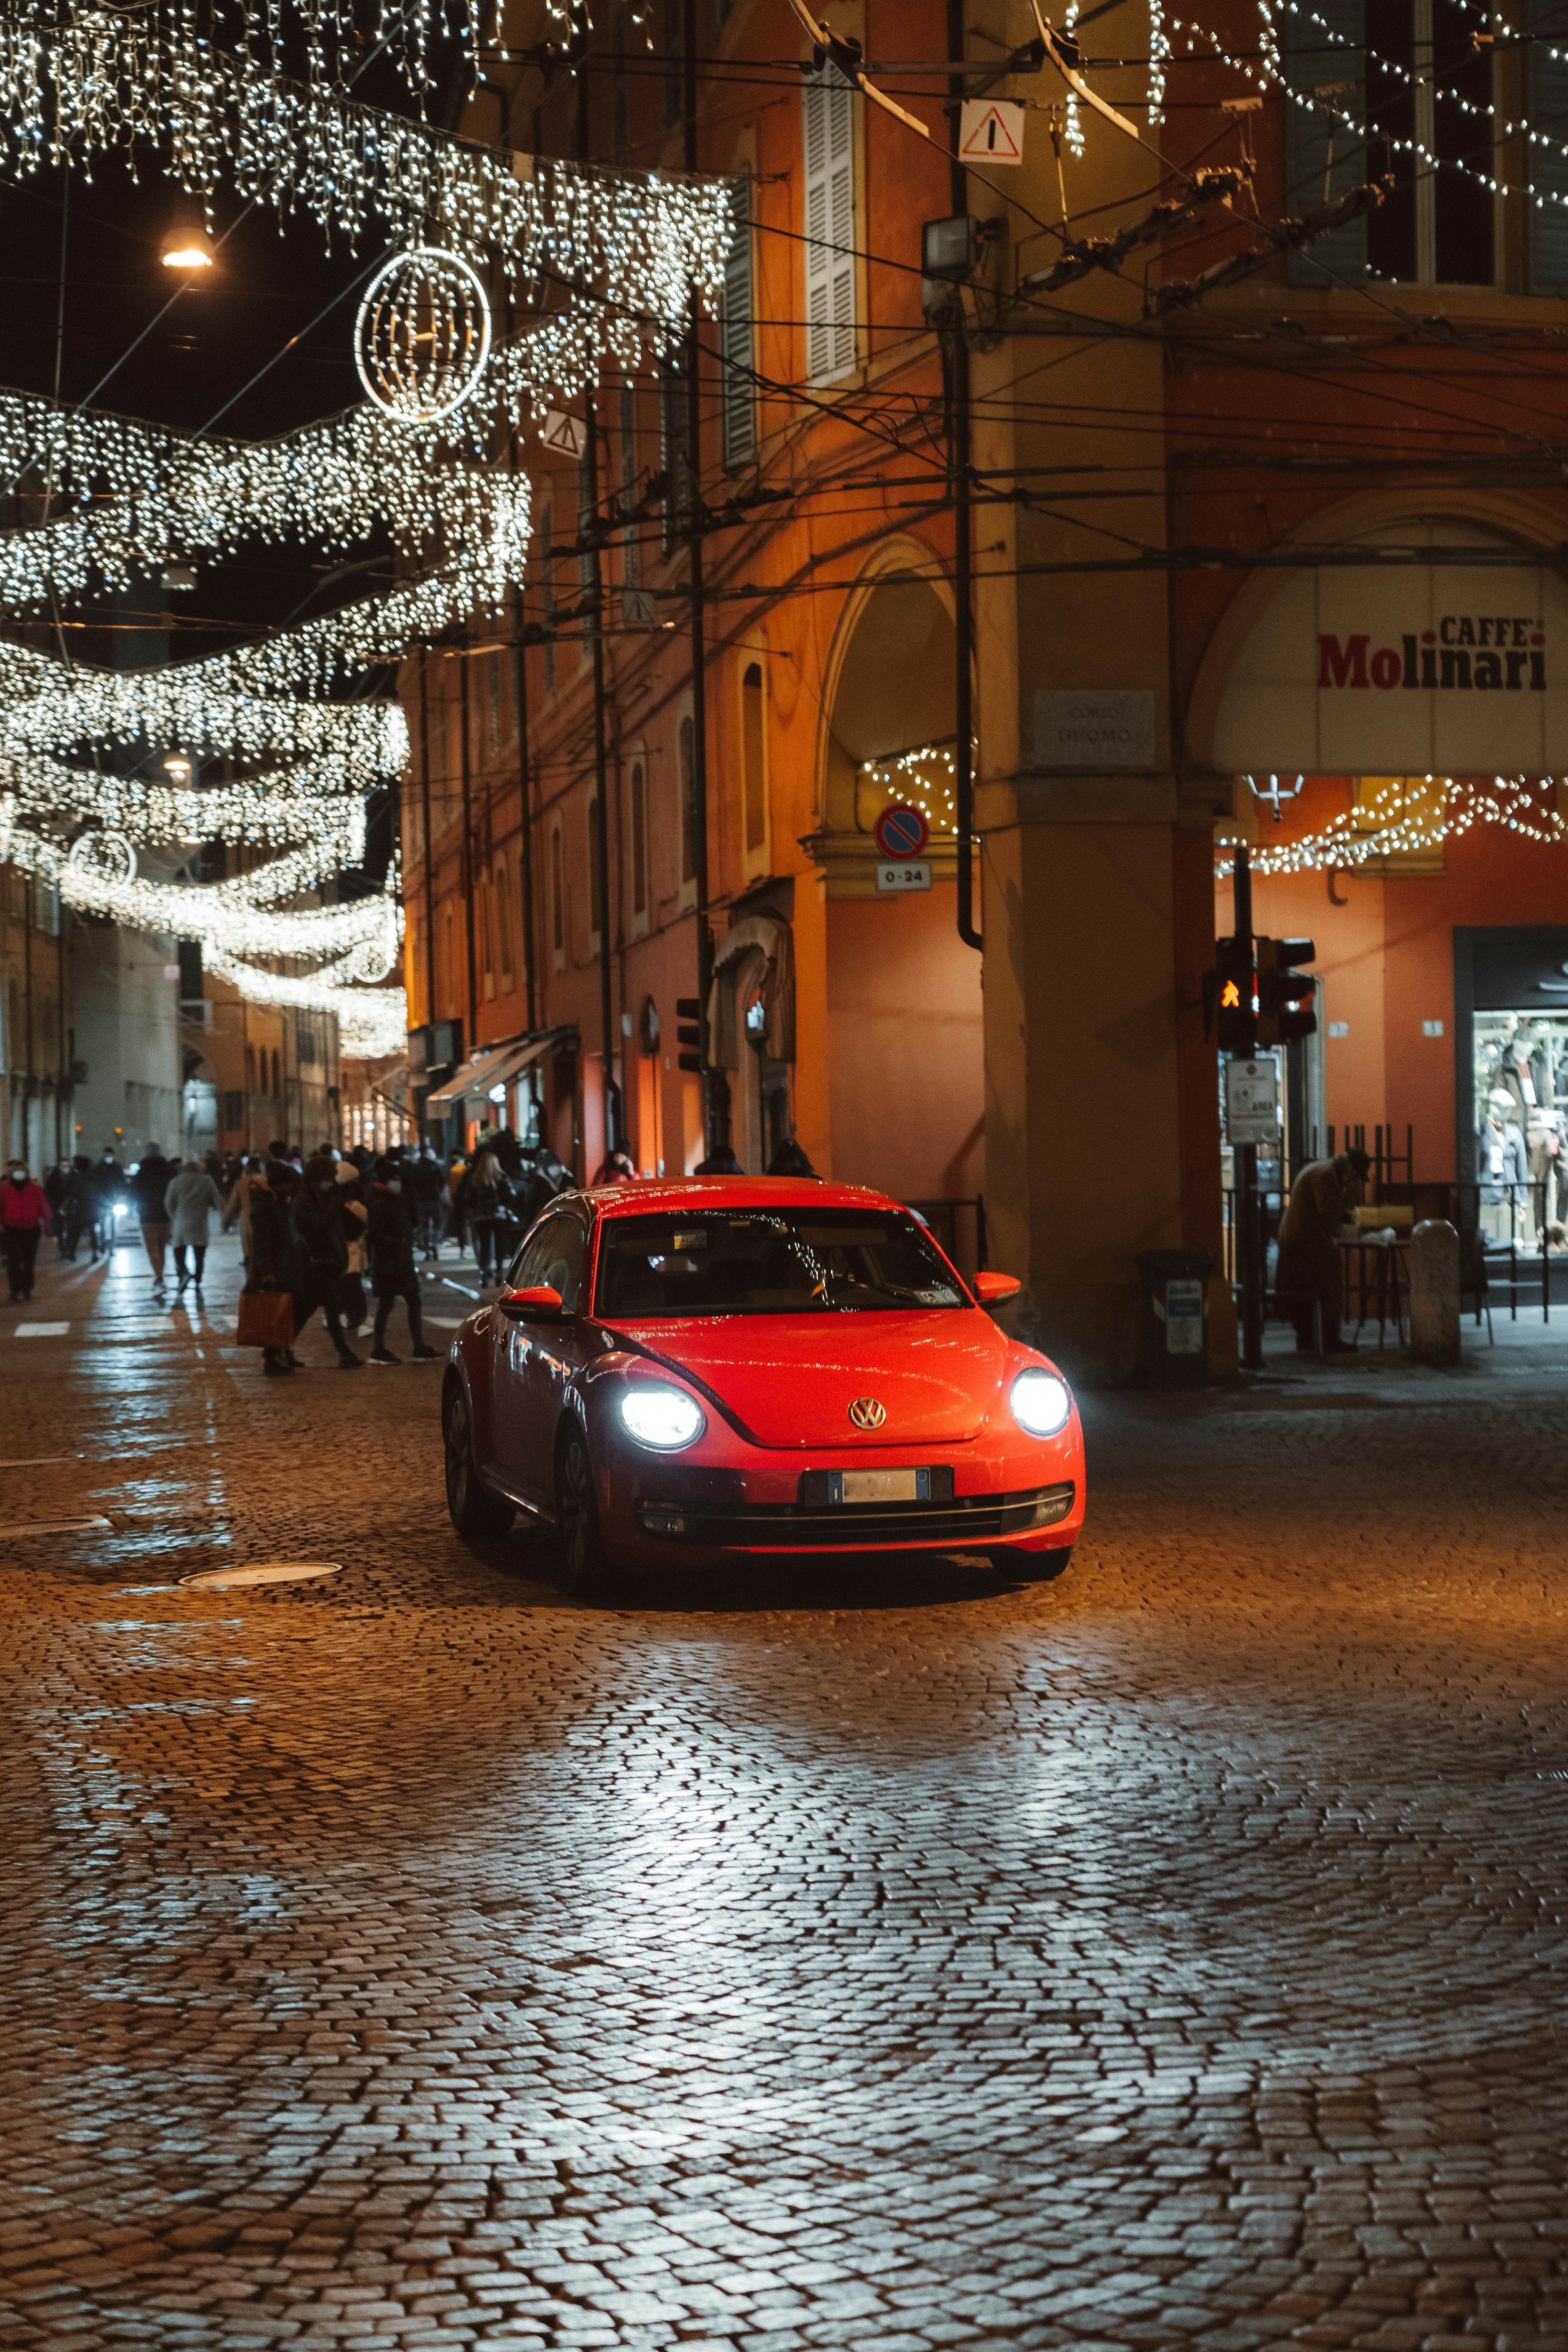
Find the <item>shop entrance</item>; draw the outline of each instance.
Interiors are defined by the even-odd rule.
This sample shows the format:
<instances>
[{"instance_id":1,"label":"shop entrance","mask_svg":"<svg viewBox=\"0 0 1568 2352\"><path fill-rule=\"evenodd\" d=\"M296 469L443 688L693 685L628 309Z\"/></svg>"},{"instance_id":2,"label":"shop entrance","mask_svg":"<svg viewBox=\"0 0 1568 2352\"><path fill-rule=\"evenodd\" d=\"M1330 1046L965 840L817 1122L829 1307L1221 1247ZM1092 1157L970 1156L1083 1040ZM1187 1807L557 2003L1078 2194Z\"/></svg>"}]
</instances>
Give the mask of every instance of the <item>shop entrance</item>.
<instances>
[{"instance_id":1,"label":"shop entrance","mask_svg":"<svg viewBox=\"0 0 1568 2352\"><path fill-rule=\"evenodd\" d=\"M1568 1222L1568 926L1455 929L1457 1159L1462 1180L1477 1184L1478 1219L1483 1234L1496 1241L1537 1246L1544 1227Z\"/></svg>"}]
</instances>

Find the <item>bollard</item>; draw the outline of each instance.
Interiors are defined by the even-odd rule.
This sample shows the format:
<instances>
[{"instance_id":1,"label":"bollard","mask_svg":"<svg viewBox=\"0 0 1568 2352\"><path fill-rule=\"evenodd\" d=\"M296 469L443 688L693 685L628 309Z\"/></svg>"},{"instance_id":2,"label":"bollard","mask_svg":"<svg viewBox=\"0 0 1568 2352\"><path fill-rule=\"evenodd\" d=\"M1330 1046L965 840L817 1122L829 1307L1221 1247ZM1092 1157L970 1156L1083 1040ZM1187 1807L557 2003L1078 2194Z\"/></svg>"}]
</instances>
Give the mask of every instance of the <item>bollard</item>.
<instances>
[{"instance_id":1,"label":"bollard","mask_svg":"<svg viewBox=\"0 0 1568 2352\"><path fill-rule=\"evenodd\" d=\"M1443 1220L1428 1220L1415 1226L1411 1238L1409 1258L1409 1301L1412 1351L1419 1360L1436 1367L1456 1364L1460 1358L1459 1239L1455 1227Z\"/></svg>"}]
</instances>

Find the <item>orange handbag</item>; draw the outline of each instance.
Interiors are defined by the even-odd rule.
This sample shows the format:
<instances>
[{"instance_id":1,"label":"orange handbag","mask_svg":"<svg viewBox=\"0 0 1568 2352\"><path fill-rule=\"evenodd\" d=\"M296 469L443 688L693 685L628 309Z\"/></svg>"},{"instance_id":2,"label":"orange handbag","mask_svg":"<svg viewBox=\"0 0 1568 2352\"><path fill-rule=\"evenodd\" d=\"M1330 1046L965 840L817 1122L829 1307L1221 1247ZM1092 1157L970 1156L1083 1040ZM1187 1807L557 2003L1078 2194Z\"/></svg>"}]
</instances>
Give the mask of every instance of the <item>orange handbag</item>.
<instances>
[{"instance_id":1,"label":"orange handbag","mask_svg":"<svg viewBox=\"0 0 1568 2352\"><path fill-rule=\"evenodd\" d=\"M293 1299L288 1291L243 1290L239 1296L236 1342L242 1347L259 1347L265 1349L288 1349L294 1337Z\"/></svg>"}]
</instances>

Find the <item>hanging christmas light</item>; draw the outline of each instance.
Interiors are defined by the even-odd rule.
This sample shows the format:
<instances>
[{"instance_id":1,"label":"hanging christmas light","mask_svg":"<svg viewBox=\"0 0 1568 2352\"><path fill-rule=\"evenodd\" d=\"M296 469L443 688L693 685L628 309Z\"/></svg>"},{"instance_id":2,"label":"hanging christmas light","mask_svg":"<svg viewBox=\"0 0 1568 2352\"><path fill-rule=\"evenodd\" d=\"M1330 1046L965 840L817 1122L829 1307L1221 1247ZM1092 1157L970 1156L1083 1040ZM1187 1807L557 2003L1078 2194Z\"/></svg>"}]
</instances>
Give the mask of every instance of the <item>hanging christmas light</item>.
<instances>
[{"instance_id":1,"label":"hanging christmas light","mask_svg":"<svg viewBox=\"0 0 1568 2352\"><path fill-rule=\"evenodd\" d=\"M1313 834L1273 846L1252 846L1252 871L1266 876L1326 868L1355 868L1384 858L1431 850L1478 824L1499 824L1541 845L1556 845L1568 840L1568 824L1557 804L1558 780L1498 776L1488 781L1430 777L1381 780L1372 797ZM1235 847L1234 835L1215 835L1220 849ZM1215 866L1221 878L1230 875L1228 859Z\"/></svg>"}]
</instances>

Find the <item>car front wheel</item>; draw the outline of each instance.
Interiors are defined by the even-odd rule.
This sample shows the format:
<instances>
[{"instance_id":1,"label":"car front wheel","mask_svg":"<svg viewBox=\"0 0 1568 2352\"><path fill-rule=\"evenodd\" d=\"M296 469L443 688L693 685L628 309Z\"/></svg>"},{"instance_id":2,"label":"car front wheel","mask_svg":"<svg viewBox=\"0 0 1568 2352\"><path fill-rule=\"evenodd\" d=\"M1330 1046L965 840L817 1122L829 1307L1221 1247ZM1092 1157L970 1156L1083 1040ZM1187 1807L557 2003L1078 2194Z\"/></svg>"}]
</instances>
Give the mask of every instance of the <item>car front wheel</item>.
<instances>
[{"instance_id":1,"label":"car front wheel","mask_svg":"<svg viewBox=\"0 0 1568 2352\"><path fill-rule=\"evenodd\" d=\"M605 1548L600 1529L596 1489L591 1459L584 1438L574 1430L563 1441L557 1464L557 1517L566 1589L583 1595L605 1587L614 1576L614 1564Z\"/></svg>"},{"instance_id":2,"label":"car front wheel","mask_svg":"<svg viewBox=\"0 0 1568 2352\"><path fill-rule=\"evenodd\" d=\"M460 1387L453 1387L447 1399L444 1418L445 1487L449 1516L455 1530L465 1538L500 1536L510 1528L515 1517L514 1507L493 1495L480 1484L473 1456L472 1432L468 1402Z\"/></svg>"}]
</instances>

